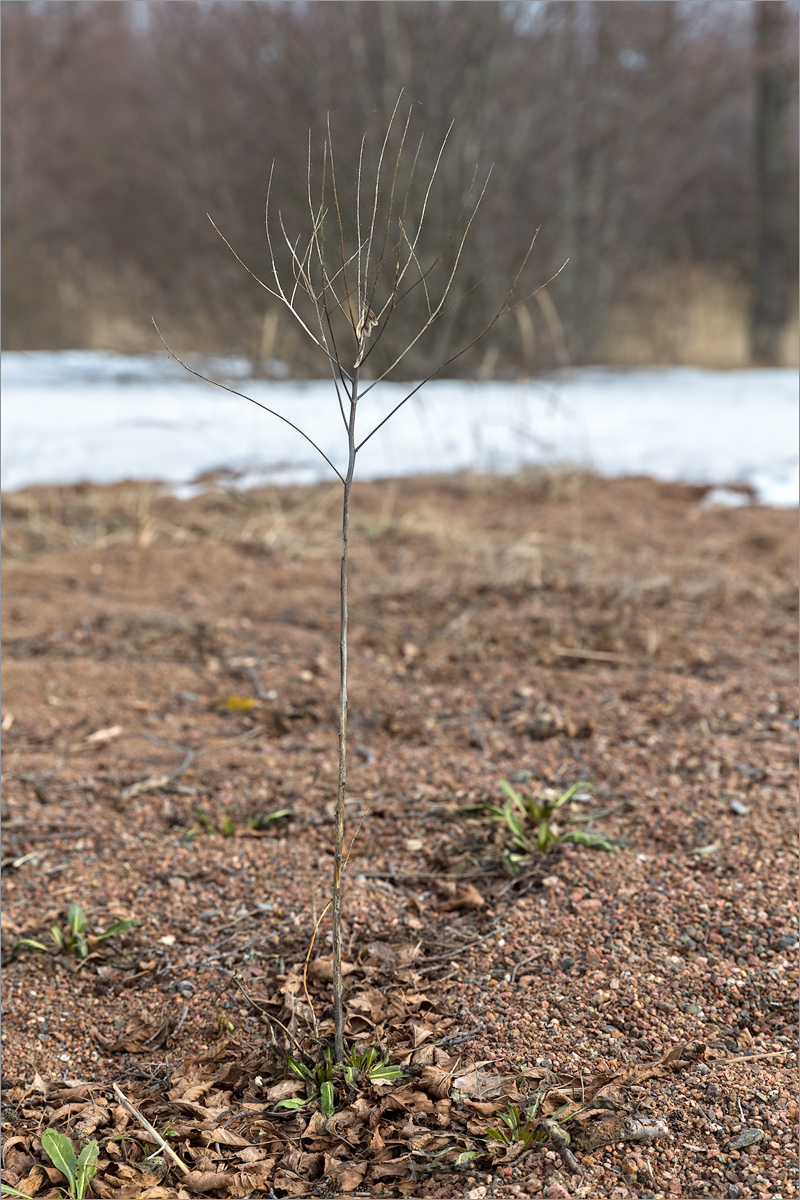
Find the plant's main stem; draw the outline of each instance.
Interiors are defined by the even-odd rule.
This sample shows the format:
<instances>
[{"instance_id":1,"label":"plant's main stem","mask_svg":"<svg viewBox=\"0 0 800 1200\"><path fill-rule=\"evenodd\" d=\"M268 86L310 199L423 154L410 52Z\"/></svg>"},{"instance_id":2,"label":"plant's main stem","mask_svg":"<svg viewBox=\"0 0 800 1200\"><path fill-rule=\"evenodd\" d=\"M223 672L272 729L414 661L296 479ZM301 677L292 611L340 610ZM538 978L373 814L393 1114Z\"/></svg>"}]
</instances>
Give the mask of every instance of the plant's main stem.
<instances>
[{"instance_id":1,"label":"plant's main stem","mask_svg":"<svg viewBox=\"0 0 800 1200\"><path fill-rule=\"evenodd\" d=\"M352 384L348 430L348 466L344 481L343 498L341 572L340 589L340 676L338 782L336 810L332 905L332 960L334 1015L334 1057L337 1064L344 1060L344 1031L342 985L341 912L346 776L346 738L348 705L347 690L347 642L348 620L347 571L351 490L356 458L355 427L359 373L356 369Z\"/></svg>"}]
</instances>

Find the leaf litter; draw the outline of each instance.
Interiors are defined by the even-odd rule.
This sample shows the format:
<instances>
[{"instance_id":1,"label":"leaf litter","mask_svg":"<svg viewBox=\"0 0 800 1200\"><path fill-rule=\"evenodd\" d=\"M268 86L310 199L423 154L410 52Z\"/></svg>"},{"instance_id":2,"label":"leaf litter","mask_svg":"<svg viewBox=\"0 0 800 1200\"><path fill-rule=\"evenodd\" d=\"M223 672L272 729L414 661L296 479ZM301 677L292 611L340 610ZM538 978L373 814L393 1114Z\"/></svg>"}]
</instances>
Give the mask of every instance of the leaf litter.
<instances>
[{"instance_id":1,"label":"leaf litter","mask_svg":"<svg viewBox=\"0 0 800 1200\"><path fill-rule=\"evenodd\" d=\"M7 1141L4 1168L18 1189L36 1197L54 1194L51 1185L60 1181L59 1172L34 1162L42 1147L39 1129L60 1124L79 1141L97 1135L102 1146L93 1188L100 1198L282 1195L291 1196L366 1194L412 1196L421 1179L452 1176L454 1185L478 1165L487 1171L550 1147L554 1143L548 1118L558 1113L563 1141L575 1152L621 1141L649 1143L668 1134L665 1126L631 1103L630 1088L651 1078L664 1077L715 1057L701 1044L677 1045L655 1062L590 1076L555 1074L547 1068L529 1067L519 1073L498 1073L490 1065L428 1043L415 1049L417 997L408 1006L384 996L386 1014L394 1017L392 1060L403 1068L398 1081L372 1080L367 1076L336 1085L337 1110L326 1118L317 1096L299 1108L280 1110L280 1100L303 1093L302 1082L290 1076L274 1080L275 1057L266 1049L232 1038L174 1068L160 1095L143 1083L128 1083L128 1098L154 1128L164 1130L173 1154L186 1168L172 1184L166 1181L170 1164L159 1158L157 1142L115 1099L110 1087L69 1080L16 1085L3 1092L3 1103L22 1114L31 1131ZM487 1123L510 1106L529 1106L535 1096L539 1142L502 1144L486 1137ZM431 1035L443 1036L451 1022L429 1006ZM366 997L355 994L347 1016L376 1005L375 989Z\"/></svg>"}]
</instances>

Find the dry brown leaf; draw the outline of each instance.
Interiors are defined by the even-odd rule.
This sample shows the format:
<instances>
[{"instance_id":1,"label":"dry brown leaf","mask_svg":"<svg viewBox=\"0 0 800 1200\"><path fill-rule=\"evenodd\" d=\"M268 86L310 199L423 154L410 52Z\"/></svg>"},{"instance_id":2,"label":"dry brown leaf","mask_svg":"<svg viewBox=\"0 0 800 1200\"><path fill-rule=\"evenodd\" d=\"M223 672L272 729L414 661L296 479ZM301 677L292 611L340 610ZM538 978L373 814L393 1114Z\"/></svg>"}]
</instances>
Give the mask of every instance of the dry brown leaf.
<instances>
[{"instance_id":1,"label":"dry brown leaf","mask_svg":"<svg viewBox=\"0 0 800 1200\"><path fill-rule=\"evenodd\" d=\"M290 1098L300 1097L305 1095L305 1086L302 1081L295 1079L286 1079L270 1087L265 1094L268 1100L273 1104L280 1100Z\"/></svg>"},{"instance_id":2,"label":"dry brown leaf","mask_svg":"<svg viewBox=\"0 0 800 1200\"><path fill-rule=\"evenodd\" d=\"M435 1032L434 1028L429 1025L422 1023L417 1023L411 1022L411 1029L413 1036L413 1042L414 1048L418 1048L421 1044L431 1038Z\"/></svg>"},{"instance_id":3,"label":"dry brown leaf","mask_svg":"<svg viewBox=\"0 0 800 1200\"><path fill-rule=\"evenodd\" d=\"M273 1189L279 1189L285 1192L291 1197L301 1197L306 1195L308 1191L308 1183L293 1176L281 1171L276 1174L273 1183Z\"/></svg>"},{"instance_id":4,"label":"dry brown leaf","mask_svg":"<svg viewBox=\"0 0 800 1200\"><path fill-rule=\"evenodd\" d=\"M116 1200L139 1200L144 1197L163 1196L170 1196L170 1192L162 1187L158 1179L155 1175L138 1171L134 1169L129 1169L115 1177L107 1174L102 1178L100 1187L97 1176L92 1186L100 1192L101 1200L112 1197Z\"/></svg>"},{"instance_id":5,"label":"dry brown leaf","mask_svg":"<svg viewBox=\"0 0 800 1200\"><path fill-rule=\"evenodd\" d=\"M333 977L333 970L332 961L327 958L319 958L311 961L309 965L308 972L311 977L322 982L331 982ZM346 962L342 962L342 975L345 976L350 974L359 969L356 964Z\"/></svg>"},{"instance_id":6,"label":"dry brown leaf","mask_svg":"<svg viewBox=\"0 0 800 1200\"><path fill-rule=\"evenodd\" d=\"M107 1106L97 1103L86 1105L82 1112L76 1130L81 1139L89 1139L96 1130L109 1124L111 1117L111 1111Z\"/></svg>"},{"instance_id":7,"label":"dry brown leaf","mask_svg":"<svg viewBox=\"0 0 800 1200\"><path fill-rule=\"evenodd\" d=\"M499 1074L482 1071L476 1067L466 1073L456 1077L453 1081L453 1087L474 1099L488 1099L502 1094L504 1090L503 1077Z\"/></svg>"},{"instance_id":8,"label":"dry brown leaf","mask_svg":"<svg viewBox=\"0 0 800 1200\"><path fill-rule=\"evenodd\" d=\"M419 1086L431 1095L439 1099L444 1098L449 1094L451 1079L451 1073L436 1065L428 1064L423 1069L419 1077Z\"/></svg>"},{"instance_id":9,"label":"dry brown leaf","mask_svg":"<svg viewBox=\"0 0 800 1200\"><path fill-rule=\"evenodd\" d=\"M150 1052L163 1045L167 1041L170 1031L169 1021L151 1017L147 1010L143 1009L140 1013L134 1014L114 1041L110 1041L102 1035L94 1035L109 1052L123 1052L135 1054Z\"/></svg>"},{"instance_id":10,"label":"dry brown leaf","mask_svg":"<svg viewBox=\"0 0 800 1200\"><path fill-rule=\"evenodd\" d=\"M389 943L378 941L372 941L367 946L367 950L370 960L383 967L390 970L394 968L398 962L398 954Z\"/></svg>"},{"instance_id":11,"label":"dry brown leaf","mask_svg":"<svg viewBox=\"0 0 800 1200\"><path fill-rule=\"evenodd\" d=\"M265 1195L271 1190L270 1181L276 1160L272 1158L235 1174L228 1183L228 1196L238 1198L250 1198L261 1195Z\"/></svg>"},{"instance_id":12,"label":"dry brown leaf","mask_svg":"<svg viewBox=\"0 0 800 1200\"><path fill-rule=\"evenodd\" d=\"M396 1102L393 1107L405 1109L410 1112L420 1112L429 1113L434 1111L434 1103L426 1093L415 1089L414 1085L408 1084L393 1092L390 1099Z\"/></svg>"},{"instance_id":13,"label":"dry brown leaf","mask_svg":"<svg viewBox=\"0 0 800 1200\"><path fill-rule=\"evenodd\" d=\"M474 885L467 883L458 888L455 894L439 902L432 906L436 911L444 913L461 909L478 909L484 906L486 900Z\"/></svg>"},{"instance_id":14,"label":"dry brown leaf","mask_svg":"<svg viewBox=\"0 0 800 1200\"><path fill-rule=\"evenodd\" d=\"M25 1176L13 1185L19 1190L27 1194L28 1196L35 1197L46 1181L50 1183L44 1170L41 1166L37 1165L30 1170L29 1174Z\"/></svg>"},{"instance_id":15,"label":"dry brown leaf","mask_svg":"<svg viewBox=\"0 0 800 1200\"><path fill-rule=\"evenodd\" d=\"M367 1163L359 1164L350 1165L343 1170L337 1181L337 1189L343 1193L347 1194L355 1190L362 1182L367 1170Z\"/></svg>"},{"instance_id":16,"label":"dry brown leaf","mask_svg":"<svg viewBox=\"0 0 800 1200\"><path fill-rule=\"evenodd\" d=\"M66 1086L55 1084L55 1090L58 1094L62 1103L70 1102L80 1100L92 1100L98 1103L106 1103L102 1097L95 1098L96 1087L88 1084L82 1084L64 1080Z\"/></svg>"},{"instance_id":17,"label":"dry brown leaf","mask_svg":"<svg viewBox=\"0 0 800 1200\"><path fill-rule=\"evenodd\" d=\"M372 1134L369 1144L368 1149L370 1156L375 1157L384 1150L385 1144L384 1139L380 1131L380 1128L376 1126Z\"/></svg>"},{"instance_id":18,"label":"dry brown leaf","mask_svg":"<svg viewBox=\"0 0 800 1200\"><path fill-rule=\"evenodd\" d=\"M70 1117L75 1114L83 1112L87 1107L86 1101L78 1101L70 1103L64 1104L49 1115L49 1119L50 1123Z\"/></svg>"},{"instance_id":19,"label":"dry brown leaf","mask_svg":"<svg viewBox=\"0 0 800 1200\"><path fill-rule=\"evenodd\" d=\"M24 1151L29 1151L31 1144L31 1138L20 1135L16 1135L8 1139L3 1145L4 1160L10 1150L18 1148Z\"/></svg>"},{"instance_id":20,"label":"dry brown leaf","mask_svg":"<svg viewBox=\"0 0 800 1200\"><path fill-rule=\"evenodd\" d=\"M274 1158L270 1158L265 1155L263 1148L252 1144L243 1148L237 1152L236 1157L239 1161L250 1165L271 1163L274 1168L277 1160Z\"/></svg>"},{"instance_id":21,"label":"dry brown leaf","mask_svg":"<svg viewBox=\"0 0 800 1200\"><path fill-rule=\"evenodd\" d=\"M352 1010L362 1016L366 1016L375 1021L379 1020L387 1006L387 1000L384 994L376 988L366 988L347 1000L348 1011Z\"/></svg>"},{"instance_id":22,"label":"dry brown leaf","mask_svg":"<svg viewBox=\"0 0 800 1200\"><path fill-rule=\"evenodd\" d=\"M3 1146L3 1157L2 1155L3 1169L11 1174L20 1177L37 1165L33 1156L21 1149L16 1147L9 1149Z\"/></svg>"},{"instance_id":23,"label":"dry brown leaf","mask_svg":"<svg viewBox=\"0 0 800 1200\"><path fill-rule=\"evenodd\" d=\"M341 1137L345 1135L346 1131L353 1127L359 1119L351 1107L334 1113L326 1122L326 1132L334 1137Z\"/></svg>"},{"instance_id":24,"label":"dry brown leaf","mask_svg":"<svg viewBox=\"0 0 800 1200\"><path fill-rule=\"evenodd\" d=\"M369 1167L369 1174L371 1179L379 1180L395 1178L408 1173L410 1161L410 1155L404 1155L400 1157L386 1162L377 1163L373 1162Z\"/></svg>"},{"instance_id":25,"label":"dry brown leaf","mask_svg":"<svg viewBox=\"0 0 800 1200\"><path fill-rule=\"evenodd\" d=\"M311 1116L305 1129L300 1136L304 1138L318 1136L325 1132L327 1124L327 1120L321 1110L316 1110Z\"/></svg>"},{"instance_id":26,"label":"dry brown leaf","mask_svg":"<svg viewBox=\"0 0 800 1200\"><path fill-rule=\"evenodd\" d=\"M473 1111L481 1115L488 1116L493 1115L497 1110L498 1106L498 1102L488 1101L476 1101L468 1098L464 1100L464 1107Z\"/></svg>"},{"instance_id":27,"label":"dry brown leaf","mask_svg":"<svg viewBox=\"0 0 800 1200\"><path fill-rule=\"evenodd\" d=\"M199 1132L200 1140L207 1145L218 1143L222 1145L238 1147L243 1147L251 1145L250 1140L241 1136L223 1126L219 1126L208 1130L203 1130Z\"/></svg>"},{"instance_id":28,"label":"dry brown leaf","mask_svg":"<svg viewBox=\"0 0 800 1200\"><path fill-rule=\"evenodd\" d=\"M210 1111L207 1107L195 1101L181 1097L180 1099L175 1099L173 1102L176 1108L181 1112L197 1117L201 1120L205 1120L209 1119Z\"/></svg>"},{"instance_id":29,"label":"dry brown leaf","mask_svg":"<svg viewBox=\"0 0 800 1200\"><path fill-rule=\"evenodd\" d=\"M204 1170L194 1170L181 1177L181 1183L194 1194L202 1195L226 1189L230 1178L229 1173Z\"/></svg>"},{"instance_id":30,"label":"dry brown leaf","mask_svg":"<svg viewBox=\"0 0 800 1200\"><path fill-rule=\"evenodd\" d=\"M198 1101L210 1091L215 1084L210 1080L199 1081L183 1077L173 1077L173 1084L168 1093L169 1098L173 1100L181 1099L189 1103Z\"/></svg>"},{"instance_id":31,"label":"dry brown leaf","mask_svg":"<svg viewBox=\"0 0 800 1200\"><path fill-rule=\"evenodd\" d=\"M322 1174L325 1156L320 1153L307 1152L297 1147L290 1147L285 1153L281 1161L281 1167L297 1176L308 1179L316 1179Z\"/></svg>"}]
</instances>

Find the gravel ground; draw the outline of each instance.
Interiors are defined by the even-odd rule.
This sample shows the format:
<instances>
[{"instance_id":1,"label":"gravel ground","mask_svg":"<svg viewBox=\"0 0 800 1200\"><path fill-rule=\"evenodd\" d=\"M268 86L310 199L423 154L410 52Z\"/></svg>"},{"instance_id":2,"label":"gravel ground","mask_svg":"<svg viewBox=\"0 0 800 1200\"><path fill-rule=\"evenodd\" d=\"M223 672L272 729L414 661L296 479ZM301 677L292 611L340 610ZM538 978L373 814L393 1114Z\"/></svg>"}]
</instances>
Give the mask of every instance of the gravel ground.
<instances>
[{"instance_id":1,"label":"gravel ground","mask_svg":"<svg viewBox=\"0 0 800 1200\"><path fill-rule=\"evenodd\" d=\"M428 480L366 485L357 492L354 541L349 829L355 833L345 910L348 1003L365 1002L376 979L414 979L436 1038L461 1064L519 1079L525 1071L587 1079L657 1061L681 1043L706 1047L684 1070L659 1072L631 1089L625 1103L666 1123L668 1134L649 1145L619 1143L577 1152L584 1176L570 1172L553 1148L404 1180L371 1184L363 1194L485 1197L791 1197L797 1195L797 850L796 513L758 507L704 508L704 491L633 480L538 475L512 480ZM257 1016L229 981L235 969L252 995L275 995L304 955L328 894L335 765L337 513L330 489L289 489L264 495L213 492L184 504L145 486L29 490L4 501L3 1091L6 1182L24 1177L17 1138L32 1162L44 1162L29 1090L37 1076L57 1091L80 1079L107 1093L113 1080L155 1106L186 1062L210 1056L229 1034L251 1047L264 1042ZM582 817L617 846L612 854L566 843L512 875L502 866L509 831L476 806L502 803L501 778L531 797L588 780L561 827L585 828ZM99 945L87 961L12 948L20 936L41 937L76 901L96 932L122 916L142 922L134 934ZM419 1036L404 1017L374 1025L397 1061L407 1061ZM331 1010L324 979L312 991L323 1026ZM173 1179L152 1194L190 1195ZM317 938L323 955L331 933L324 919ZM45 1118L68 1131L71 1116ZM57 1194L45 1178L37 1195Z\"/></svg>"}]
</instances>

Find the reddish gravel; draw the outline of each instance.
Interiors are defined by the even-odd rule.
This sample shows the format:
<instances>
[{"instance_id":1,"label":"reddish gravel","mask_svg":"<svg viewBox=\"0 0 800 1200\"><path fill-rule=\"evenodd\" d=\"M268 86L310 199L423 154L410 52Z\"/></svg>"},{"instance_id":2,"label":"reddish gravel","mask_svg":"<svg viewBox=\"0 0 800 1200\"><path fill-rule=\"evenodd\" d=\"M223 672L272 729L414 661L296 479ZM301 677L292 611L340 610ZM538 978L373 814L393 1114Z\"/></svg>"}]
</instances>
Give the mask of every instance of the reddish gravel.
<instances>
[{"instance_id":1,"label":"reddish gravel","mask_svg":"<svg viewBox=\"0 0 800 1200\"><path fill-rule=\"evenodd\" d=\"M637 1110L665 1120L670 1134L650 1145L615 1144L578 1154L585 1177L570 1174L554 1150L534 1150L511 1163L430 1173L408 1186L389 1180L353 1194L485 1197L794 1197L797 1193L797 514L760 507L704 508L704 489L539 473L513 480L451 479L363 485L356 494L352 589L350 831L355 833L344 914L350 999L393 971L413 971L446 1051L510 1077L535 1067L582 1078L658 1060L679 1043L704 1043L706 1052L685 1070L648 1079L629 1096ZM255 1013L227 982L236 968L254 995L270 995L303 959L329 887L335 781L337 497L327 488L205 495L185 504L142 484L112 488L36 489L4 498L3 1108L6 1144L38 1127L19 1099L34 1081L86 1080L165 1096L171 1072L230 1033L253 1047L265 1039ZM474 809L483 800L500 803L502 778L529 796L586 779L594 790L566 811L569 820L610 809L592 825L619 846L613 854L565 844L514 878L501 865L506 830ZM20 936L39 937L77 900L96 929L132 914L142 927L85 963L11 948ZM377 1025L397 1060L411 1053L408 1026ZM323 1023L331 1011L324 981L312 991ZM251 822L283 808L291 813L253 830ZM172 1178L156 1194L185 1195Z\"/></svg>"}]
</instances>

